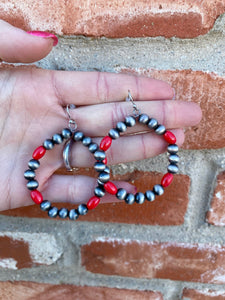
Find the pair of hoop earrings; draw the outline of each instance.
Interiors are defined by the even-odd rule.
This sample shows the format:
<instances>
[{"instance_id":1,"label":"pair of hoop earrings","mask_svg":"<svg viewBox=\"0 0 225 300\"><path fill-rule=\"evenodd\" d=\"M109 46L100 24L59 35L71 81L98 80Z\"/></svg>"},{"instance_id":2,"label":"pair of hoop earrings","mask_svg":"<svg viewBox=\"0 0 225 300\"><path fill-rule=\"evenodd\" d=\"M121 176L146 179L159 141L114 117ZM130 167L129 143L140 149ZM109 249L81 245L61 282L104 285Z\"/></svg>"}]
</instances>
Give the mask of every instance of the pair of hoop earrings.
<instances>
[{"instance_id":1,"label":"pair of hoop earrings","mask_svg":"<svg viewBox=\"0 0 225 300\"><path fill-rule=\"evenodd\" d=\"M165 126L158 123L156 119L150 117L146 114L142 114L135 103L129 90L126 100L131 101L133 106L133 115L126 116L125 120L117 123L115 128L110 129L107 136L102 139L99 145L93 142L91 138L84 135L82 131L77 130L77 125L70 115L70 109L76 108L73 104L66 107L69 120L68 128L64 128L61 133L54 134L51 139L46 139L43 144L34 150L32 158L28 163L28 168L24 173L25 180L28 180L27 187L30 191L31 198L36 204L40 205L41 210L47 211L49 217L54 218L58 216L63 219L68 218L75 221L81 215L86 215L88 211L93 209L98 206L102 197L107 193L114 195L120 200L124 201L128 204L136 203L141 204L146 200L150 202L154 201L157 196L161 196L164 192L164 188L169 186L172 182L174 173L175 175L178 171L179 156L177 154L179 149L176 143L176 136L170 131L166 130ZM136 122L146 125L149 129L154 131L157 135L161 135L168 144L167 149L169 164L167 168L167 173L161 178L161 183L153 186L152 190L148 190L144 193L138 192L135 194L129 193L123 188L117 189L116 185L110 181L110 169L107 165L106 151L111 147L113 140L118 139L122 133L126 132L127 128L135 126ZM63 153L63 158L66 169L69 171L73 170L70 164L70 155L71 147L73 142L81 142L93 155L96 161L93 168L98 172L97 186L94 190L94 195L88 200L87 204L81 204L75 209L68 210L67 208L59 208L52 206L50 201L44 200L42 194L37 190L39 185L35 177L35 172L40 166L39 160L44 156L46 152L52 149L56 145L61 144L65 142Z\"/></svg>"}]
</instances>

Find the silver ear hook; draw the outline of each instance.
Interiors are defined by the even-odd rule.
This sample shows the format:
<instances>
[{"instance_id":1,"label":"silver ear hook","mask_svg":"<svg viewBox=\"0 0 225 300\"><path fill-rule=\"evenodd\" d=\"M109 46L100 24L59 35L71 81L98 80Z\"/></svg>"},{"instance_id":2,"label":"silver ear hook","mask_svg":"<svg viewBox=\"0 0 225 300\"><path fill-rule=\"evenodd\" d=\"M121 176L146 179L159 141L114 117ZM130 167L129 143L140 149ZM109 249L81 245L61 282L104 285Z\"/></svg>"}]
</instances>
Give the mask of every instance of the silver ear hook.
<instances>
[{"instance_id":1,"label":"silver ear hook","mask_svg":"<svg viewBox=\"0 0 225 300\"><path fill-rule=\"evenodd\" d=\"M77 128L77 124L74 119L73 120L70 114L70 110L74 109L77 107L73 104L69 104L66 106L66 110L69 120L68 126L71 131L74 132Z\"/></svg>"},{"instance_id":2,"label":"silver ear hook","mask_svg":"<svg viewBox=\"0 0 225 300\"><path fill-rule=\"evenodd\" d=\"M126 101L130 101L132 103L133 109L133 113L134 117L138 117L141 113L140 108L139 110L135 102L134 101L132 96L130 90L128 90L128 96L126 97Z\"/></svg>"}]
</instances>

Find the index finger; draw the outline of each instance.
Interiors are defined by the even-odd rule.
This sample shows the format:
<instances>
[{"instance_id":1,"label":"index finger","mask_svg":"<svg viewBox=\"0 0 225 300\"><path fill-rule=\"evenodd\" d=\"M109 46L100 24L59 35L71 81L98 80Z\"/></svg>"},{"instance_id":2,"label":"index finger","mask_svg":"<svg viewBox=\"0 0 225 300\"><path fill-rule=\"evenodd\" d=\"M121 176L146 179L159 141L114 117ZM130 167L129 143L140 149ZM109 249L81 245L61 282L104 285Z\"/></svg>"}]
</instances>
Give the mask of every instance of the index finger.
<instances>
[{"instance_id":1,"label":"index finger","mask_svg":"<svg viewBox=\"0 0 225 300\"><path fill-rule=\"evenodd\" d=\"M122 101L127 95L129 89L135 100L171 100L174 96L174 90L169 84L163 81L145 77L111 73L99 72L82 72L60 71L51 71L51 79L56 91L56 95L59 99L62 105L73 103L77 105L86 105L111 102Z\"/></svg>"}]
</instances>

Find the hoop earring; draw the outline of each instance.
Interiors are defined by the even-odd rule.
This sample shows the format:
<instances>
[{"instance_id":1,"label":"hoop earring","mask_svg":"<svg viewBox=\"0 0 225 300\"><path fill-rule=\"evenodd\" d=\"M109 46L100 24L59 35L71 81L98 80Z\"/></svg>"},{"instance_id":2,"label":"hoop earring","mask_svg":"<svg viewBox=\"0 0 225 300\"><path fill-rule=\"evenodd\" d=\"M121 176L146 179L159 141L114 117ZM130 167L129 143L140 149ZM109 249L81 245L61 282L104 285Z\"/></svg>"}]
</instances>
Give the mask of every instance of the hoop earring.
<instances>
[{"instance_id":1,"label":"hoop earring","mask_svg":"<svg viewBox=\"0 0 225 300\"><path fill-rule=\"evenodd\" d=\"M173 180L173 175L177 173L179 169L178 168L179 157L177 154L179 149L176 143L176 138L174 134L170 131L166 130L165 126L159 123L155 118L151 118L146 114L142 114L135 103L131 95L130 91L128 91L128 96L126 100L131 102L133 106L133 116L127 116L123 122L118 122L115 128L110 129L108 135L103 138L100 144L100 150L107 151L111 147L112 141L119 138L121 133L125 132L127 129L127 127L133 127L137 121L142 124L145 124L149 129L153 130L157 135L161 135L168 144L167 149L169 164L167 168L167 172L162 178L160 184L154 185L153 189L145 191L145 193L139 192L135 194L129 193L123 188L118 189L115 195L120 200L124 200L127 204L131 204L135 203L142 204L146 200L151 202L154 201L156 196L161 196L164 192L164 188L169 186Z\"/></svg>"},{"instance_id":2,"label":"hoop earring","mask_svg":"<svg viewBox=\"0 0 225 300\"><path fill-rule=\"evenodd\" d=\"M35 172L40 166L39 160L44 157L46 151L52 150L55 145L61 144L66 141L63 152L63 158L65 166L68 171L72 171L69 160L70 149L73 142L82 142L83 145L88 148L93 155L97 162L95 163L94 167L97 172L100 172L98 180L99 185L103 185L108 183L110 176L110 170L106 165L107 161L105 152L99 148L97 144L93 142L90 137L86 137L82 131L76 131L77 125L70 115L70 109L74 109L75 105L67 105L66 109L69 119L68 128L64 128L60 134L58 133L54 134L51 139L46 139L43 144L34 150L32 158L28 163L28 168L24 173L24 177L27 181L27 188L31 191L30 194L31 198L35 203L40 205L41 210L47 211L49 217L54 218L58 216L63 219L69 217L70 220L76 220L81 215L86 215L88 211L95 208L100 203L100 197L104 196L105 192L97 186L95 189L95 196L91 197L87 203L88 204L80 204L77 209L68 210L67 208L63 208L59 209L51 205L51 202L47 200L43 200L43 195L38 190L39 184L35 177L36 176ZM107 192L111 192L109 188Z\"/></svg>"}]
</instances>

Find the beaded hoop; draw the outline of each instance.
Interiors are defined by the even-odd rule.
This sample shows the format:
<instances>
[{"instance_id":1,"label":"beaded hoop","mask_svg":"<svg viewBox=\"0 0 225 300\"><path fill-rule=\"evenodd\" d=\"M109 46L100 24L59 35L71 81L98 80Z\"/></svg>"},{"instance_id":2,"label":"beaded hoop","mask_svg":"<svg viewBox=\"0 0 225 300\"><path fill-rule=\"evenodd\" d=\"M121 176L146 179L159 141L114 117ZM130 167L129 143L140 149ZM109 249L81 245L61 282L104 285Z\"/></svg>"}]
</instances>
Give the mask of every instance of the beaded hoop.
<instances>
[{"instance_id":1,"label":"beaded hoop","mask_svg":"<svg viewBox=\"0 0 225 300\"><path fill-rule=\"evenodd\" d=\"M31 192L31 198L35 203L40 205L40 207L43 211L47 211L49 216L53 218L58 215L60 218L64 219L68 217L72 220L76 220L80 215L84 215L91 209L95 208L99 203L100 197L104 196L105 192L100 188L96 186L95 192L95 196L91 197L87 203L88 204L80 204L77 209L72 209L69 211L68 209L64 208L59 209L51 206L51 202L47 200L43 200L43 196L37 189L39 185L38 181L35 178L35 170L39 168L40 164L39 160L45 155L46 151L53 149L54 145L61 144L63 141L71 139L76 142L81 141L84 146L88 147L89 150L94 156L97 161L94 166L95 170L99 172L98 181L101 185L105 184L106 190L110 175L110 171L106 164L107 163L106 156L104 151L99 149L99 146L95 143L93 143L91 138L84 136L83 132L79 131L73 132L68 128L63 129L61 134L54 134L52 139L46 139L42 145L35 149L33 153L32 158L28 163L29 169L24 172L24 177L28 180L27 187Z\"/></svg>"},{"instance_id":2,"label":"beaded hoop","mask_svg":"<svg viewBox=\"0 0 225 300\"><path fill-rule=\"evenodd\" d=\"M127 129L127 127L133 127L136 123L136 118L139 123L145 124L149 128L154 130L156 134L164 136L165 141L169 144L167 148L169 164L167 168L168 172L163 176L161 180L161 184L154 185L153 190L148 190L144 193L139 192L135 194L129 193L123 188L118 189L116 193L116 197L120 200L124 200L128 204L132 204L135 202L139 204L144 203L145 199L149 201L154 201L156 196L161 196L164 192L164 188L168 186L172 183L174 173L175 175L178 171L178 167L179 157L177 153L179 149L176 143L176 138L174 134L166 129L164 125L158 124L158 120L151 118L146 114L140 114L135 112L135 116L127 116L123 122L117 122L116 128L112 128L109 132L108 135L103 138L100 144L100 150L106 151L111 147L112 141L119 138L121 133L125 132ZM136 112L137 110L136 105L134 108Z\"/></svg>"}]
</instances>

